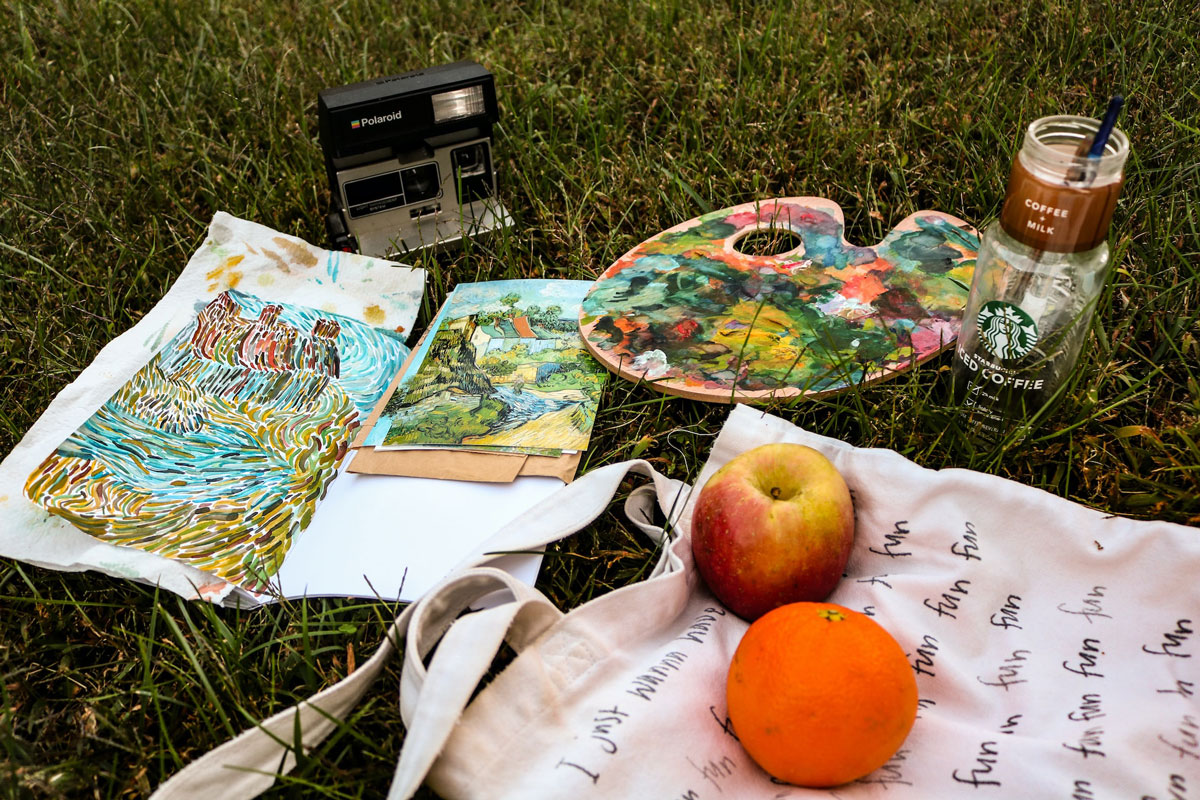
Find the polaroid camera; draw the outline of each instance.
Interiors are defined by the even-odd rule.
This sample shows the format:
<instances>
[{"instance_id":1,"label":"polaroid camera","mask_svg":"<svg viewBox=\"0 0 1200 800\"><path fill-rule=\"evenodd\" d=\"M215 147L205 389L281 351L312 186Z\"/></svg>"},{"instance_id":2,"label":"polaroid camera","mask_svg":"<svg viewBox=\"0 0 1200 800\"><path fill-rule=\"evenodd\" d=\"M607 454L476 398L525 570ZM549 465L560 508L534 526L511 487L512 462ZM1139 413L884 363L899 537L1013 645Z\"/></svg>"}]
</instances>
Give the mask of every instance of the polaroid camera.
<instances>
[{"instance_id":1,"label":"polaroid camera","mask_svg":"<svg viewBox=\"0 0 1200 800\"><path fill-rule=\"evenodd\" d=\"M333 248L386 258L426 248L458 243L464 236L483 235L511 225L511 217L498 201L491 133L498 111L492 74L474 62L461 62L321 91L318 97L320 138L331 188L333 211L325 218Z\"/></svg>"}]
</instances>

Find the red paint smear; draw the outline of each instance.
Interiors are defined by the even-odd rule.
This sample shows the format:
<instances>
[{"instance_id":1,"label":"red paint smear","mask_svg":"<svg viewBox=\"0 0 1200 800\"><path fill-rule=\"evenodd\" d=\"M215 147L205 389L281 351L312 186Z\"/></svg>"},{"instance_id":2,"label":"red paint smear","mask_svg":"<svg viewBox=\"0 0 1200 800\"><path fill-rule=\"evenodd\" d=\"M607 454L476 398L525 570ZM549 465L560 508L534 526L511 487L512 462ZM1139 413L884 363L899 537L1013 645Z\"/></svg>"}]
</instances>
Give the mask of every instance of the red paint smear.
<instances>
[{"instance_id":1,"label":"red paint smear","mask_svg":"<svg viewBox=\"0 0 1200 800\"><path fill-rule=\"evenodd\" d=\"M723 220L725 223L733 225L739 228L757 223L759 219L759 215L752 211L746 211L730 215Z\"/></svg>"},{"instance_id":2,"label":"red paint smear","mask_svg":"<svg viewBox=\"0 0 1200 800\"><path fill-rule=\"evenodd\" d=\"M930 327L920 326L911 331L911 344L915 353L919 356L935 351L940 347L951 342L957 337L958 326L942 320L935 320Z\"/></svg>"},{"instance_id":3,"label":"red paint smear","mask_svg":"<svg viewBox=\"0 0 1200 800\"><path fill-rule=\"evenodd\" d=\"M701 327L699 323L692 319L685 319L672 327L672 337L678 340L686 340L692 338Z\"/></svg>"},{"instance_id":4,"label":"red paint smear","mask_svg":"<svg viewBox=\"0 0 1200 800\"><path fill-rule=\"evenodd\" d=\"M871 302L877 297L886 291L882 283L874 273L869 273L853 277L847 280L838 292L848 299L857 300L865 304Z\"/></svg>"}]
</instances>

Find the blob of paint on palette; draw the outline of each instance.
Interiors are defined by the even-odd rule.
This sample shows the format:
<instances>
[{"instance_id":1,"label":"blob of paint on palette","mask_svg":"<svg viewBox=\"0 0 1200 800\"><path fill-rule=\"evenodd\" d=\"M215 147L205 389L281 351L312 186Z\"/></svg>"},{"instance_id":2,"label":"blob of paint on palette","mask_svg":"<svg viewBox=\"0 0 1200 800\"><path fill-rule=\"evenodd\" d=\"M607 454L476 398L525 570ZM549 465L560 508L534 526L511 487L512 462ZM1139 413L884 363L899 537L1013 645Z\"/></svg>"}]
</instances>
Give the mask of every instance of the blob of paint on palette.
<instances>
[{"instance_id":1,"label":"blob of paint on palette","mask_svg":"<svg viewBox=\"0 0 1200 800\"><path fill-rule=\"evenodd\" d=\"M825 198L795 197L750 203L705 214L656 235L626 253L597 280L583 302L580 319L585 344L608 369L631 381L642 381L670 394L714 402L761 401L805 395L827 395L890 377L942 352L956 340L975 264L978 236L972 225L937 211L917 211L895 226L877 246L852 246L843 238L844 218L840 206ZM780 234L796 244L783 252L755 255L749 238Z\"/></svg>"}]
</instances>

